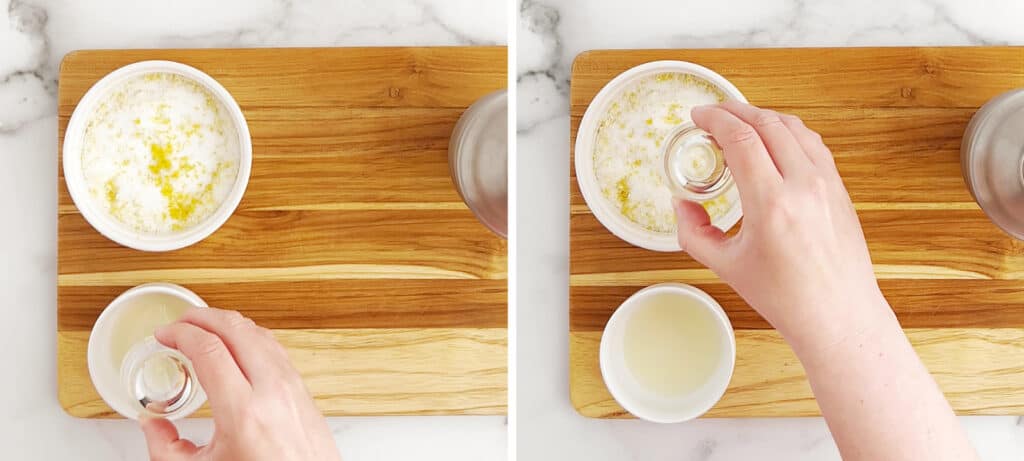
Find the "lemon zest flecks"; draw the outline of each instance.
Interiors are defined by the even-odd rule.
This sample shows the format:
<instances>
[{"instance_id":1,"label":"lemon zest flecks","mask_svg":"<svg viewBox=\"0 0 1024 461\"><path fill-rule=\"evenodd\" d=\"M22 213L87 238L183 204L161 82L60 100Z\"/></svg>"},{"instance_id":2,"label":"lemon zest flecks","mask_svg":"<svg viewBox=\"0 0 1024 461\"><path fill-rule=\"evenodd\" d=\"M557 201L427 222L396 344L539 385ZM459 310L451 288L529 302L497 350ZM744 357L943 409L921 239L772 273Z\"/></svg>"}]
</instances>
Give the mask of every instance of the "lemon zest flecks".
<instances>
[{"instance_id":1,"label":"lemon zest flecks","mask_svg":"<svg viewBox=\"0 0 1024 461\"><path fill-rule=\"evenodd\" d=\"M171 162L170 157L173 152L173 146L169 143L160 144L152 143L150 146L151 157L152 161L149 166L150 172L156 175L171 168Z\"/></svg>"},{"instance_id":2,"label":"lemon zest flecks","mask_svg":"<svg viewBox=\"0 0 1024 461\"><path fill-rule=\"evenodd\" d=\"M671 130L689 119L690 108L698 104L706 104L724 101L725 95L721 89L705 79L690 74L678 72L660 72L638 80L625 88L604 106L604 113L598 120L594 140L594 149L591 153L597 179L604 197L628 219L652 231L668 233L674 231L673 213L666 197L664 180L659 172L661 167L660 153ZM731 210L732 203L725 197L704 203L713 218ZM657 95L669 95L660 99Z\"/></svg>"}]
</instances>

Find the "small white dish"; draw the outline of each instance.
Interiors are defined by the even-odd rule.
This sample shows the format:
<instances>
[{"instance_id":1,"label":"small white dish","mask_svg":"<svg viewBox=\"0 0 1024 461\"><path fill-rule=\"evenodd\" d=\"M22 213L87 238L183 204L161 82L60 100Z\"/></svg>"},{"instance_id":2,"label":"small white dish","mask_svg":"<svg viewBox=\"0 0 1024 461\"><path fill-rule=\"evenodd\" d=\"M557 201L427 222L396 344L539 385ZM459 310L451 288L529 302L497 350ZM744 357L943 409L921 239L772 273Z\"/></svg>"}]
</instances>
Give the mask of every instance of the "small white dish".
<instances>
[{"instance_id":1,"label":"small white dish","mask_svg":"<svg viewBox=\"0 0 1024 461\"><path fill-rule=\"evenodd\" d=\"M657 423L675 423L695 419L710 410L724 395L733 374L736 358L736 346L734 332L725 311L711 296L699 289L689 285L677 283L663 283L646 287L636 292L620 305L606 324L600 343L599 359L601 372L605 385L615 400L626 410L638 418ZM638 309L643 308L650 296L668 294L694 301L712 313L717 327L717 336L721 343L721 356L714 370L697 390L681 396L667 397L656 393L642 385L634 376L627 363L625 352L625 341L627 326Z\"/></svg>"},{"instance_id":2,"label":"small white dish","mask_svg":"<svg viewBox=\"0 0 1024 461\"><path fill-rule=\"evenodd\" d=\"M223 225L235 210L244 194L250 175L252 159L252 146L250 133L244 116L238 104L226 89L206 73L187 65L169 61L143 61L124 66L103 77L86 92L72 114L63 140L62 165L66 183L72 199L87 222L100 233L118 244L141 251L169 251L186 247L205 239ZM109 92L130 79L149 73L170 73L185 77L201 85L212 94L227 112L237 132L239 152L237 175L229 193L214 212L198 223L176 232L164 234L149 234L137 231L128 225L119 221L97 205L90 196L81 165L81 153L88 119Z\"/></svg>"},{"instance_id":3,"label":"small white dish","mask_svg":"<svg viewBox=\"0 0 1024 461\"><path fill-rule=\"evenodd\" d=\"M208 307L205 301L193 292L178 285L166 283L147 283L127 290L112 301L100 314L91 331L87 348L87 362L91 381L101 398L115 411L126 418L137 420L140 416L139 405L131 400L131 394L122 380L121 364L112 362L112 339L116 321L126 308L132 306L142 298L153 295L172 296L196 307ZM197 384L195 395L182 407L167 418L173 420L184 417L200 408L206 402L206 395Z\"/></svg>"},{"instance_id":4,"label":"small white dish","mask_svg":"<svg viewBox=\"0 0 1024 461\"><path fill-rule=\"evenodd\" d=\"M703 66L683 61L655 61L636 66L618 75L603 87L592 100L582 118L575 141L574 162L577 181L584 199L590 209L602 225L616 236L633 245L655 251L681 251L676 234L656 232L639 225L620 213L602 193L595 173L592 154L599 123L611 104L625 87L638 79L660 73L680 73L694 75L716 86L730 99L748 102L736 87L722 76ZM742 209L734 206L722 220L726 230L736 224L742 216Z\"/></svg>"}]
</instances>

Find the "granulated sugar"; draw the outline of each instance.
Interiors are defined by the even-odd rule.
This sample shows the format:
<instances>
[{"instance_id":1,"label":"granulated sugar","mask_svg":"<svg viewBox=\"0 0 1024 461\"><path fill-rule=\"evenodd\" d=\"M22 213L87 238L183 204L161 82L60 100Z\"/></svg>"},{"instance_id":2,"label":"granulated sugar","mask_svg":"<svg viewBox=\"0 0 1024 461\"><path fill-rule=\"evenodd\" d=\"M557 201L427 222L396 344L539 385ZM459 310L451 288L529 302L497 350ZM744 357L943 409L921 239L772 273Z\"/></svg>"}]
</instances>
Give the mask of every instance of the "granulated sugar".
<instances>
[{"instance_id":1,"label":"granulated sugar","mask_svg":"<svg viewBox=\"0 0 1024 461\"><path fill-rule=\"evenodd\" d=\"M137 231L154 234L165 234L189 228L210 216L229 195L238 173L240 152L237 130L224 107L206 88L189 78L170 73L150 73L126 81L104 97L86 123L81 159L83 173L91 198L108 214Z\"/></svg>"},{"instance_id":2,"label":"granulated sugar","mask_svg":"<svg viewBox=\"0 0 1024 461\"><path fill-rule=\"evenodd\" d=\"M694 106L718 103L726 100L723 92L705 80L686 73L661 73L639 79L623 89L612 101L598 125L593 156L596 177L603 194L627 218L652 231L666 233L675 233L675 220L671 202L672 195L664 173L663 145L665 138L675 127L690 120L690 111ZM708 211L720 211L716 207Z\"/></svg>"}]
</instances>

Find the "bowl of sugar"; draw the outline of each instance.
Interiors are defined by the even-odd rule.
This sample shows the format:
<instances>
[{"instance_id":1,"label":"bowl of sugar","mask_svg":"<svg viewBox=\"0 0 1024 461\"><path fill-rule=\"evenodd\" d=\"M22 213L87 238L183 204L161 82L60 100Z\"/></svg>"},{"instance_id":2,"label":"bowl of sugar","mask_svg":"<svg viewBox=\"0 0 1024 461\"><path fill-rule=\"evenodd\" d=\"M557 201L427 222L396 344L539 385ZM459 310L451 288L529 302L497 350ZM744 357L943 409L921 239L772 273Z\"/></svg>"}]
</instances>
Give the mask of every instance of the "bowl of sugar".
<instances>
[{"instance_id":1,"label":"bowl of sugar","mask_svg":"<svg viewBox=\"0 0 1024 461\"><path fill-rule=\"evenodd\" d=\"M654 61L636 66L616 76L599 91L585 111L576 136L574 152L575 172L582 196L595 216L607 230L632 245L656 251L679 251L672 200L674 193L670 172L666 171L667 150L675 146L698 145L691 142L675 142L680 135L693 132L694 137L685 136L686 140L707 138L706 132L683 129L692 124L690 112L693 107L732 100L747 101L738 89L722 76L702 66L682 61ZM722 180L708 187L697 201L708 211L712 224L724 230L732 228L742 216L739 194L725 164L722 168L708 170L726 173L715 176ZM694 148L690 164L708 163L705 154L718 150Z\"/></svg>"},{"instance_id":2,"label":"bowl of sugar","mask_svg":"<svg viewBox=\"0 0 1024 461\"><path fill-rule=\"evenodd\" d=\"M102 78L89 89L78 103L67 126L62 149L62 168L69 193L77 209L93 228L118 244L143 251L168 251L183 248L203 240L224 224L237 207L247 186L252 163L252 145L247 123L238 104L223 86L207 74L193 67L171 61L142 61L119 68Z\"/></svg>"}]
</instances>

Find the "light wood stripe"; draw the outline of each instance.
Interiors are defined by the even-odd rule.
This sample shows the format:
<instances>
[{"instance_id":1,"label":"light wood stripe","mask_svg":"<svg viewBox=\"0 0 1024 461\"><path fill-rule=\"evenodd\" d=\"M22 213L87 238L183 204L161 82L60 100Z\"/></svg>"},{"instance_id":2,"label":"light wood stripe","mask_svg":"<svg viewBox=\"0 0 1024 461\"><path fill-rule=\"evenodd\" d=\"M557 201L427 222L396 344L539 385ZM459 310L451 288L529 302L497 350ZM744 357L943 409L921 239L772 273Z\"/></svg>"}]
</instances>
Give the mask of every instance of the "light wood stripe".
<instances>
[{"instance_id":1,"label":"light wood stripe","mask_svg":"<svg viewBox=\"0 0 1024 461\"><path fill-rule=\"evenodd\" d=\"M273 330L277 339L284 345L319 407L329 416L407 414L501 414L506 412L506 380L507 331L503 328L477 329L439 329L355 329ZM86 362L88 332L60 331L56 337L62 354L58 368L59 399L69 414L78 417L118 417L99 397L91 383ZM193 416L210 417L209 408L205 407Z\"/></svg>"},{"instance_id":2,"label":"light wood stripe","mask_svg":"<svg viewBox=\"0 0 1024 461\"><path fill-rule=\"evenodd\" d=\"M142 280L173 280L186 284L321 280L354 279L480 279L472 274L426 266L399 265L339 264L294 267L164 269L62 274L58 275L58 286L91 286L130 285ZM491 274L495 280L505 278L505 274Z\"/></svg>"},{"instance_id":3,"label":"light wood stripe","mask_svg":"<svg viewBox=\"0 0 1024 461\"><path fill-rule=\"evenodd\" d=\"M861 202L854 204L855 209L859 211L891 210L908 211L931 210L979 210L980 208L976 202L949 202L945 203L937 202L933 203L927 202Z\"/></svg>"},{"instance_id":4,"label":"light wood stripe","mask_svg":"<svg viewBox=\"0 0 1024 461\"><path fill-rule=\"evenodd\" d=\"M1018 385L1024 380L1024 329L961 329L907 329L907 336L958 414L1015 415L1024 413L1024 394ZM790 348L775 330L736 330L737 362L731 383L723 398L706 416L711 417L741 417L816 416L820 414L802 367ZM598 355L601 332L570 332L570 366L571 400L583 416L623 418L631 416L620 407L606 390L599 370Z\"/></svg>"},{"instance_id":5,"label":"light wood stripe","mask_svg":"<svg viewBox=\"0 0 1024 461\"><path fill-rule=\"evenodd\" d=\"M877 278L882 280L889 279L982 279L1021 280L1024 273L1017 271L1008 271L1000 273L994 278L982 273L940 266L885 264L874 264L874 271Z\"/></svg>"},{"instance_id":6,"label":"light wood stripe","mask_svg":"<svg viewBox=\"0 0 1024 461\"><path fill-rule=\"evenodd\" d=\"M399 210L403 211L416 210L469 210L464 202L382 202L364 203L350 202L348 203L328 203L261 207L248 209L254 211L296 211L300 210L311 211L354 211L377 210Z\"/></svg>"},{"instance_id":7,"label":"light wood stripe","mask_svg":"<svg viewBox=\"0 0 1024 461\"><path fill-rule=\"evenodd\" d=\"M588 274L572 274L569 278L569 286L645 286L667 280L685 281L689 283L713 283L722 281L709 269L667 269L665 270L631 271L623 272L608 272Z\"/></svg>"},{"instance_id":8,"label":"light wood stripe","mask_svg":"<svg viewBox=\"0 0 1024 461\"><path fill-rule=\"evenodd\" d=\"M854 204L855 209L859 211L893 210L898 211L943 210L976 210L980 209L977 203L973 202L865 202ZM570 214L591 214L589 207L585 204L573 204L570 208Z\"/></svg>"},{"instance_id":9,"label":"light wood stripe","mask_svg":"<svg viewBox=\"0 0 1024 461\"><path fill-rule=\"evenodd\" d=\"M572 274L569 279L570 286L644 286L668 280L684 281L688 283L713 283L722 281L709 269L668 269L658 270L615 272L607 272L591 274ZM874 269L877 278L881 280L894 279L931 279L962 280L993 279L991 277L981 273L938 266L875 264ZM1001 279L1010 280L1024 280L1024 273L1016 272L1001 274Z\"/></svg>"}]
</instances>

